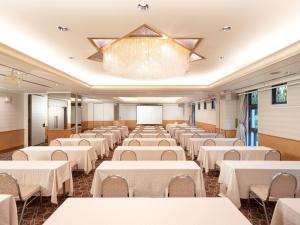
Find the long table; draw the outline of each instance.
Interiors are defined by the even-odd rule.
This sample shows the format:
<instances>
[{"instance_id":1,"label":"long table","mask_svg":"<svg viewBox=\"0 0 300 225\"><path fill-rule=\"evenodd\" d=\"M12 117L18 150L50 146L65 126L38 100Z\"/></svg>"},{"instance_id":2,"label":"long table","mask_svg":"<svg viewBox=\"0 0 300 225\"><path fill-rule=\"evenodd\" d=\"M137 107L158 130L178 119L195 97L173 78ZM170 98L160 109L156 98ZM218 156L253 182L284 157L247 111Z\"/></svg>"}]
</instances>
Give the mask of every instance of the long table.
<instances>
[{"instance_id":1,"label":"long table","mask_svg":"<svg viewBox=\"0 0 300 225\"><path fill-rule=\"evenodd\" d=\"M157 136L161 133L140 133L138 134L142 136L142 138L157 138ZM134 138L135 135L137 135L137 133L131 133L130 135L129 133L129 138ZM166 133L162 133L165 137L166 138L171 138L170 134Z\"/></svg>"},{"instance_id":2,"label":"long table","mask_svg":"<svg viewBox=\"0 0 300 225\"><path fill-rule=\"evenodd\" d=\"M300 224L300 199L298 198L282 198L284 199L279 199L276 205L273 215L271 223L271 225L296 225Z\"/></svg>"},{"instance_id":3,"label":"long table","mask_svg":"<svg viewBox=\"0 0 300 225\"><path fill-rule=\"evenodd\" d=\"M0 194L0 224L3 225L18 225L18 220L16 203L14 198L12 197L14 196L4 194Z\"/></svg>"},{"instance_id":4,"label":"long table","mask_svg":"<svg viewBox=\"0 0 300 225\"><path fill-rule=\"evenodd\" d=\"M106 138L106 139L108 143L108 146L111 148L109 149L113 149L115 144L117 143L117 140L115 135L116 134L112 133L105 132L101 134ZM98 138L96 137L97 133L79 133L80 138Z\"/></svg>"},{"instance_id":5,"label":"long table","mask_svg":"<svg viewBox=\"0 0 300 225\"><path fill-rule=\"evenodd\" d=\"M131 140L138 140L140 142L141 146L158 146L159 142L162 140L167 140L170 144L172 146L176 146L176 142L175 139L169 138L126 138L123 142L123 146L124 146L128 145Z\"/></svg>"},{"instance_id":6,"label":"long table","mask_svg":"<svg viewBox=\"0 0 300 225\"><path fill-rule=\"evenodd\" d=\"M179 142L181 146L185 149L187 147L189 139L192 138L195 133L182 133L179 138ZM201 133L196 133L202 138L208 138L213 139L211 138L216 138L217 133L207 133L201 132L203 133L199 132Z\"/></svg>"}]
</instances>

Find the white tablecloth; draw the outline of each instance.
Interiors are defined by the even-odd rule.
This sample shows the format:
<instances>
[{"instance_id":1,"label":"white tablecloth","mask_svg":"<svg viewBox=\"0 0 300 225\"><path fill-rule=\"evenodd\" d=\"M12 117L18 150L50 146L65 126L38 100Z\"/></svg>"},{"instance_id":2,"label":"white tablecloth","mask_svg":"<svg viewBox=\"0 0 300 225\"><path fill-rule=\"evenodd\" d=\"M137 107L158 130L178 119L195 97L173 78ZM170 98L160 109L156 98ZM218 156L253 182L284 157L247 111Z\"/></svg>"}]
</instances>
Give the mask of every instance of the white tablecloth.
<instances>
[{"instance_id":1,"label":"white tablecloth","mask_svg":"<svg viewBox=\"0 0 300 225\"><path fill-rule=\"evenodd\" d=\"M193 138L189 138L188 140L187 147L188 152L189 150L189 154L194 160L194 156L195 156L196 154L197 156L201 146L203 146L204 143L208 138ZM214 140L217 146L233 146L233 143L238 139L236 138L209 138L210 139Z\"/></svg>"},{"instance_id":2,"label":"white tablecloth","mask_svg":"<svg viewBox=\"0 0 300 225\"><path fill-rule=\"evenodd\" d=\"M109 150L108 143L106 139L107 138L60 138L56 139L59 140L61 142L62 146L78 146L80 141L83 140L88 140L96 152L96 153L102 157L105 155L107 157L109 154Z\"/></svg>"},{"instance_id":3,"label":"white tablecloth","mask_svg":"<svg viewBox=\"0 0 300 225\"><path fill-rule=\"evenodd\" d=\"M82 138L96 138L96 133L79 133L81 139Z\"/></svg>"},{"instance_id":4,"label":"white tablecloth","mask_svg":"<svg viewBox=\"0 0 300 225\"><path fill-rule=\"evenodd\" d=\"M93 169L95 168L95 162L97 159L97 155L93 147L87 146L32 146L26 148L20 149L23 151L28 155L29 159L29 160L40 161L50 161L51 159L51 155L54 151L59 150L61 150L67 153L68 157L69 160L73 160L77 161L78 169L82 169L87 173L88 173Z\"/></svg>"},{"instance_id":5,"label":"white tablecloth","mask_svg":"<svg viewBox=\"0 0 300 225\"><path fill-rule=\"evenodd\" d=\"M106 129L107 130L103 129L93 129L95 130L91 130L88 132L95 133L102 133L106 132L108 133L112 133L114 134L118 144L120 144L122 140L121 130L120 132L120 130Z\"/></svg>"},{"instance_id":6,"label":"white tablecloth","mask_svg":"<svg viewBox=\"0 0 300 225\"><path fill-rule=\"evenodd\" d=\"M128 126L120 126L122 127L116 126L106 126L109 128L118 129L122 129L126 137L127 137L129 133Z\"/></svg>"},{"instance_id":7,"label":"white tablecloth","mask_svg":"<svg viewBox=\"0 0 300 225\"><path fill-rule=\"evenodd\" d=\"M282 199L279 199L276 205L273 215L271 223L271 225L299 225L300 223L300 199L295 198L286 198Z\"/></svg>"},{"instance_id":8,"label":"white tablecloth","mask_svg":"<svg viewBox=\"0 0 300 225\"><path fill-rule=\"evenodd\" d=\"M182 133L179 138L179 142L181 146L185 149L187 147L189 139L195 134L193 133ZM214 138L216 137L216 133L209 133L199 132L195 132L198 134L203 138Z\"/></svg>"},{"instance_id":9,"label":"white tablecloth","mask_svg":"<svg viewBox=\"0 0 300 225\"><path fill-rule=\"evenodd\" d=\"M70 187L69 194L72 195L73 191L73 183L72 174L69 163L64 161L47 161L47 163L44 161L0 161L0 172L5 172L11 175L16 178L19 184L28 185L41 185L42 196L51 196L51 203L57 203L57 195L62 188L64 182L69 181L70 185L68 186Z\"/></svg>"},{"instance_id":10,"label":"white tablecloth","mask_svg":"<svg viewBox=\"0 0 300 225\"><path fill-rule=\"evenodd\" d=\"M142 137L143 138L155 138L160 134L158 133L139 133ZM131 133L130 135L129 133L129 138L135 138L133 137L137 134L135 133ZM171 138L170 135L171 134L165 133L164 132L164 136L167 138Z\"/></svg>"},{"instance_id":11,"label":"white tablecloth","mask_svg":"<svg viewBox=\"0 0 300 225\"><path fill-rule=\"evenodd\" d=\"M107 139L108 145L111 149L113 149L115 144L117 143L117 140L115 134L106 132L101 134ZM97 133L80 133L80 138L96 138Z\"/></svg>"},{"instance_id":12,"label":"white tablecloth","mask_svg":"<svg viewBox=\"0 0 300 225\"><path fill-rule=\"evenodd\" d=\"M272 148L261 146L256 146L252 147L248 146L201 146L199 152L197 162L198 160L205 169L205 172L208 173L210 169L214 169L216 161L221 160L223 159L225 151L226 152L232 150L237 150L240 154L241 160L254 160L258 161L260 160L264 160L265 156L265 155L268 151L273 150Z\"/></svg>"},{"instance_id":13,"label":"white tablecloth","mask_svg":"<svg viewBox=\"0 0 300 225\"><path fill-rule=\"evenodd\" d=\"M191 134L196 133L200 135L200 134L205 133L205 131L201 129L193 128L189 128L191 129L178 129L174 131L174 137L179 143L180 137L180 136L186 133L187 133Z\"/></svg>"},{"instance_id":14,"label":"white tablecloth","mask_svg":"<svg viewBox=\"0 0 300 225\"><path fill-rule=\"evenodd\" d=\"M195 162L189 161L104 161L96 170L94 176L91 192L95 198L101 196L101 183L107 176L114 175L119 175L127 180L129 186L133 191L134 196L139 197L165 197L165 191L172 177L179 175L188 175L193 178L196 185L196 195L199 197L205 197L206 195L204 184L204 181L201 169Z\"/></svg>"},{"instance_id":15,"label":"white tablecloth","mask_svg":"<svg viewBox=\"0 0 300 225\"><path fill-rule=\"evenodd\" d=\"M300 161L223 161L221 165L221 170L219 178L219 183L228 188L225 194L237 207L241 207L240 198L247 199L249 193L249 189L251 185L259 184L264 185L269 185L271 181L273 176L281 172L285 172L293 174L297 179L299 184L300 182ZM297 190L297 196L300 196L300 185L298 185Z\"/></svg>"},{"instance_id":16,"label":"white tablecloth","mask_svg":"<svg viewBox=\"0 0 300 225\"><path fill-rule=\"evenodd\" d=\"M123 142L123 146L129 145L128 144L131 140L135 140L134 139L139 141L142 146L158 146L158 144L161 140L165 140L169 141L170 145L172 146L176 146L176 142L175 139L169 138L126 138Z\"/></svg>"},{"instance_id":17,"label":"white tablecloth","mask_svg":"<svg viewBox=\"0 0 300 225\"><path fill-rule=\"evenodd\" d=\"M11 195L1 194L0 195L0 225L18 225L18 218L16 204L15 200Z\"/></svg>"},{"instance_id":18,"label":"white tablecloth","mask_svg":"<svg viewBox=\"0 0 300 225\"><path fill-rule=\"evenodd\" d=\"M252 225L233 204L227 198L100 198L68 198L47 220L43 225L66 225L70 224L75 225L150 225L235 225Z\"/></svg>"},{"instance_id":19,"label":"white tablecloth","mask_svg":"<svg viewBox=\"0 0 300 225\"><path fill-rule=\"evenodd\" d=\"M155 129L151 130L141 130L143 131L138 130L134 130L131 132L132 134L139 133L158 133L158 131ZM166 134L169 133L165 130L160 130L159 132L162 133Z\"/></svg>"},{"instance_id":20,"label":"white tablecloth","mask_svg":"<svg viewBox=\"0 0 300 225\"><path fill-rule=\"evenodd\" d=\"M162 152L168 150L172 150L176 152L177 156L177 160L186 160L185 153L183 149L179 146L118 146L114 151L113 157L112 160L120 160L120 156L123 151L128 150L133 151L135 152L137 156L137 160L149 160L147 161L161 160L161 156Z\"/></svg>"}]
</instances>

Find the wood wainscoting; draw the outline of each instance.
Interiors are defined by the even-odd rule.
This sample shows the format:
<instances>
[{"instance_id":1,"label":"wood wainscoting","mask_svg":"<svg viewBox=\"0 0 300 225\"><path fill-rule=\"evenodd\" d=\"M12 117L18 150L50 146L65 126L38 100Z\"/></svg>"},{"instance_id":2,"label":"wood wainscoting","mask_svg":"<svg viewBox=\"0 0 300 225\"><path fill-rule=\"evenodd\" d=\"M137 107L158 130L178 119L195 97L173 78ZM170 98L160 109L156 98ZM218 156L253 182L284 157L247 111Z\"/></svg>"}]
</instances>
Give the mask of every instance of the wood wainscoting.
<instances>
[{"instance_id":1,"label":"wood wainscoting","mask_svg":"<svg viewBox=\"0 0 300 225\"><path fill-rule=\"evenodd\" d=\"M275 136L259 133L258 135L259 145L270 147L280 151L282 155L282 159L285 160L300 160L300 141L285 138L281 137Z\"/></svg>"},{"instance_id":2,"label":"wood wainscoting","mask_svg":"<svg viewBox=\"0 0 300 225\"><path fill-rule=\"evenodd\" d=\"M209 132L214 133L216 132L216 125L204 123L202 122L196 122L196 126L197 128L201 128Z\"/></svg>"},{"instance_id":3,"label":"wood wainscoting","mask_svg":"<svg viewBox=\"0 0 300 225\"><path fill-rule=\"evenodd\" d=\"M72 129L48 129L47 136L48 143L50 143L50 141L58 138L69 138L72 133Z\"/></svg>"},{"instance_id":4,"label":"wood wainscoting","mask_svg":"<svg viewBox=\"0 0 300 225\"><path fill-rule=\"evenodd\" d=\"M6 131L0 132L0 151L7 151L16 149L21 148L24 146L24 129L18 129L16 130Z\"/></svg>"},{"instance_id":5,"label":"wood wainscoting","mask_svg":"<svg viewBox=\"0 0 300 225\"><path fill-rule=\"evenodd\" d=\"M216 128L216 132L218 133L225 134L223 135L227 138L235 138L236 136L236 130L227 130Z\"/></svg>"}]
</instances>

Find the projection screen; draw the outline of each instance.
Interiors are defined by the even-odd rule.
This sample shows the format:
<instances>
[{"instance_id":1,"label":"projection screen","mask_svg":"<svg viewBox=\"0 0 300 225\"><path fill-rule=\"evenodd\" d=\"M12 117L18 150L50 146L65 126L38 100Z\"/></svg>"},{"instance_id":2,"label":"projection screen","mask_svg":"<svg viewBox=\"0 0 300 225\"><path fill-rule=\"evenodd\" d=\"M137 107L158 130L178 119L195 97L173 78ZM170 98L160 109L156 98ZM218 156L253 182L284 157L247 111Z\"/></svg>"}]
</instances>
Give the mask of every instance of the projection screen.
<instances>
[{"instance_id":1,"label":"projection screen","mask_svg":"<svg viewBox=\"0 0 300 225\"><path fill-rule=\"evenodd\" d=\"M163 111L163 107L160 105L138 105L137 108L137 124L162 124Z\"/></svg>"}]
</instances>

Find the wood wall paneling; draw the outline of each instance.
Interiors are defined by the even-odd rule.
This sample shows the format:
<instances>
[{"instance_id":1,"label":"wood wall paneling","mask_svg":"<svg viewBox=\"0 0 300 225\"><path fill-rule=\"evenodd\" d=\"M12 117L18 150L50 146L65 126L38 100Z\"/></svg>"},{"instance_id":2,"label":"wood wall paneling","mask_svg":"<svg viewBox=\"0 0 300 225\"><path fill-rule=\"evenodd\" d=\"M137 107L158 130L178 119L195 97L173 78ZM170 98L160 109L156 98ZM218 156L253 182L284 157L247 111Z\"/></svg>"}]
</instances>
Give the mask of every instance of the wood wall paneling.
<instances>
[{"instance_id":1,"label":"wood wall paneling","mask_svg":"<svg viewBox=\"0 0 300 225\"><path fill-rule=\"evenodd\" d=\"M0 151L7 151L20 148L24 146L24 129L20 129L16 130L6 131L0 132Z\"/></svg>"},{"instance_id":2,"label":"wood wall paneling","mask_svg":"<svg viewBox=\"0 0 300 225\"><path fill-rule=\"evenodd\" d=\"M48 137L47 135L48 143L50 143L50 141L58 138L69 138L72 133L72 129L61 129L63 130L57 129L53 130L49 129L48 132Z\"/></svg>"},{"instance_id":3,"label":"wood wall paneling","mask_svg":"<svg viewBox=\"0 0 300 225\"><path fill-rule=\"evenodd\" d=\"M197 128L201 128L209 132L213 132L212 133L216 132L216 125L206 123L200 122L196 122L196 126Z\"/></svg>"}]
</instances>

